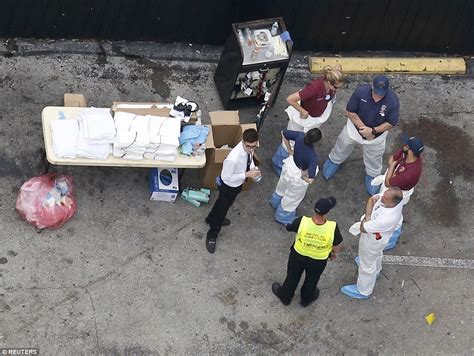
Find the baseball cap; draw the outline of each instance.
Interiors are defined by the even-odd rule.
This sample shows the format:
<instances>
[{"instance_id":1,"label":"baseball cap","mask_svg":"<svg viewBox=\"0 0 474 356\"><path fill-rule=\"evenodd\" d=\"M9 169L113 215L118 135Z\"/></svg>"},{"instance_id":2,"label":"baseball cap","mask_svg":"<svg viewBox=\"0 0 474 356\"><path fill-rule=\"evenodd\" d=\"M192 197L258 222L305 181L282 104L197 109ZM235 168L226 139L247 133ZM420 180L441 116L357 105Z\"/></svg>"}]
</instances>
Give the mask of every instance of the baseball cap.
<instances>
[{"instance_id":1,"label":"baseball cap","mask_svg":"<svg viewBox=\"0 0 474 356\"><path fill-rule=\"evenodd\" d=\"M389 80L386 76L382 75L381 75L374 77L373 84L373 90L376 95L380 96L384 96L386 95L389 88Z\"/></svg>"},{"instance_id":2,"label":"baseball cap","mask_svg":"<svg viewBox=\"0 0 474 356\"><path fill-rule=\"evenodd\" d=\"M324 215L328 213L336 204L336 199L333 197L330 197L326 198L322 198L318 200L315 204L314 210L317 214L322 215Z\"/></svg>"},{"instance_id":3,"label":"baseball cap","mask_svg":"<svg viewBox=\"0 0 474 356\"><path fill-rule=\"evenodd\" d=\"M402 142L407 145L410 149L416 155L414 156L419 156L423 150L424 148L423 141L418 137L414 136L410 137L407 133L403 133L402 136Z\"/></svg>"}]
</instances>

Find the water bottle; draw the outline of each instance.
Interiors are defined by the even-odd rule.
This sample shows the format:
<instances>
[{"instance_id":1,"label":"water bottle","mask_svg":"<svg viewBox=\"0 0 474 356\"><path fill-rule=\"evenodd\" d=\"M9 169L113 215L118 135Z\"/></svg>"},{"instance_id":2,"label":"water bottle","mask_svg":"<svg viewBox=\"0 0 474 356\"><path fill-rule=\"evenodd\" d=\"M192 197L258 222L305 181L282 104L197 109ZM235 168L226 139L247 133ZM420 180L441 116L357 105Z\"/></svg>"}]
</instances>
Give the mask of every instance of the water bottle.
<instances>
[{"instance_id":1,"label":"water bottle","mask_svg":"<svg viewBox=\"0 0 474 356\"><path fill-rule=\"evenodd\" d=\"M278 31L278 29L279 27L277 22L274 22L271 28L271 34L272 36L276 36Z\"/></svg>"},{"instance_id":2,"label":"water bottle","mask_svg":"<svg viewBox=\"0 0 474 356\"><path fill-rule=\"evenodd\" d=\"M255 166L255 170L259 171L259 176L255 177L254 181L258 183L259 182L261 181L262 177L259 169L258 166Z\"/></svg>"},{"instance_id":3,"label":"water bottle","mask_svg":"<svg viewBox=\"0 0 474 356\"><path fill-rule=\"evenodd\" d=\"M250 57L251 61L256 61L256 60L258 56L259 48L255 46L252 51Z\"/></svg>"},{"instance_id":4,"label":"water bottle","mask_svg":"<svg viewBox=\"0 0 474 356\"><path fill-rule=\"evenodd\" d=\"M200 126L198 125L202 125L202 112L201 110L197 110L196 115L196 119L197 117L195 125Z\"/></svg>"},{"instance_id":5,"label":"water bottle","mask_svg":"<svg viewBox=\"0 0 474 356\"><path fill-rule=\"evenodd\" d=\"M239 29L237 30L238 38L239 42L242 47L245 43L245 40L244 35L241 29Z\"/></svg>"},{"instance_id":6,"label":"water bottle","mask_svg":"<svg viewBox=\"0 0 474 356\"><path fill-rule=\"evenodd\" d=\"M251 28L245 28L245 33L247 44L248 46L252 46L253 45L253 41L252 32L250 29Z\"/></svg>"}]
</instances>

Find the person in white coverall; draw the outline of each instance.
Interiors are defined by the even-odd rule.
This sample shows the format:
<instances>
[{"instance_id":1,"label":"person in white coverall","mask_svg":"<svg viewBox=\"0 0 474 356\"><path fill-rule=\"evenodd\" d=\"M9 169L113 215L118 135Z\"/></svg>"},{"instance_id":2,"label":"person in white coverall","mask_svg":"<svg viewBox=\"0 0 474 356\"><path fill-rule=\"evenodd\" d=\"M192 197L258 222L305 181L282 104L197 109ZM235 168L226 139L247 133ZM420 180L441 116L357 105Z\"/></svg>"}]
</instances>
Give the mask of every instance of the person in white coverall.
<instances>
[{"instance_id":1,"label":"person in white coverall","mask_svg":"<svg viewBox=\"0 0 474 356\"><path fill-rule=\"evenodd\" d=\"M366 171L365 184L367 192L372 195L379 191L380 187L371 185L372 180L382 172L382 160L388 131L398 124L399 116L399 100L397 96L389 87L389 79L385 76L381 75L374 78L372 85L363 85L357 88L351 97L346 107L347 123L341 132L323 167L323 177L328 180L337 172L341 165L352 153L355 144L361 144L363 152L363 159Z\"/></svg>"},{"instance_id":2,"label":"person in white coverall","mask_svg":"<svg viewBox=\"0 0 474 356\"><path fill-rule=\"evenodd\" d=\"M379 194L383 194L389 187L398 187L402 189L403 197L402 204L406 205L409 201L420 178L422 171L422 161L421 154L424 149L423 142L421 138L415 136L411 137L406 133L402 134L403 148L395 152L388 160L388 168L384 175L376 177L371 185L377 185L382 182ZM384 249L385 252L395 247L402 232L402 225L394 231L394 232L388 243Z\"/></svg>"},{"instance_id":3,"label":"person in white coverall","mask_svg":"<svg viewBox=\"0 0 474 356\"><path fill-rule=\"evenodd\" d=\"M270 203L275 210L275 220L285 225L293 222L296 217L296 209L305 196L308 187L314 180L318 172L318 158L314 148L314 143L318 142L322 137L322 133L317 127L309 131L305 134L301 132L286 130L282 132L283 139L290 156L284 160L283 169L275 190L270 199ZM293 151L288 140L293 140L295 143Z\"/></svg>"},{"instance_id":4,"label":"person in white coverall","mask_svg":"<svg viewBox=\"0 0 474 356\"><path fill-rule=\"evenodd\" d=\"M323 75L313 80L302 89L288 96L287 101L289 105L285 111L288 116L288 121L287 130L296 131L305 133L314 128L319 128L329 117L336 99L336 92L343 86L344 78L340 64L336 64L334 67L326 65L323 69ZM273 167L277 175L280 176L283 164L283 160L289 156L288 151L282 140L282 145L279 145L272 158ZM295 142L290 141L292 149Z\"/></svg>"},{"instance_id":5,"label":"person in white coverall","mask_svg":"<svg viewBox=\"0 0 474 356\"><path fill-rule=\"evenodd\" d=\"M382 269L383 251L393 233L402 223L403 195L402 190L396 186L388 189L381 195L375 195L370 197L367 201L365 215L361 223L357 223L352 226L350 232L354 234L359 225L360 233L358 255L355 261L358 266L358 275L357 284L343 286L340 291L349 297L357 299L367 299L372 293L378 276Z\"/></svg>"}]
</instances>

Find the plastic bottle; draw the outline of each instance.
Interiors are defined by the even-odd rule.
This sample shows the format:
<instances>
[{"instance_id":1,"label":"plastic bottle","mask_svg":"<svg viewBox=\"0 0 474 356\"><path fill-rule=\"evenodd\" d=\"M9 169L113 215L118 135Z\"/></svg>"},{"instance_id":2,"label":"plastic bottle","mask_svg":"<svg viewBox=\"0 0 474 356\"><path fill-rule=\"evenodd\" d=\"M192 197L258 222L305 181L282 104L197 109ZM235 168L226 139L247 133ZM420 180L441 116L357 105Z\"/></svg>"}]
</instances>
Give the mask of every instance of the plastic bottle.
<instances>
[{"instance_id":1,"label":"plastic bottle","mask_svg":"<svg viewBox=\"0 0 474 356\"><path fill-rule=\"evenodd\" d=\"M197 110L196 115L196 119L197 117L195 125L202 125L202 112L201 110Z\"/></svg>"},{"instance_id":2,"label":"plastic bottle","mask_svg":"<svg viewBox=\"0 0 474 356\"><path fill-rule=\"evenodd\" d=\"M260 171L257 165L255 168L255 171L256 169L259 173L259 176L255 177L254 181L256 182L260 182L262 178Z\"/></svg>"},{"instance_id":3,"label":"plastic bottle","mask_svg":"<svg viewBox=\"0 0 474 356\"><path fill-rule=\"evenodd\" d=\"M241 29L238 29L237 32L239 42L242 47L245 43L245 40L244 35Z\"/></svg>"},{"instance_id":4,"label":"plastic bottle","mask_svg":"<svg viewBox=\"0 0 474 356\"><path fill-rule=\"evenodd\" d=\"M259 48L255 46L252 51L250 57L251 61L256 61L257 57L258 57L259 49Z\"/></svg>"},{"instance_id":5,"label":"plastic bottle","mask_svg":"<svg viewBox=\"0 0 474 356\"><path fill-rule=\"evenodd\" d=\"M278 29L279 27L277 22L274 22L271 29L271 34L272 36L276 36L277 35Z\"/></svg>"},{"instance_id":6,"label":"plastic bottle","mask_svg":"<svg viewBox=\"0 0 474 356\"><path fill-rule=\"evenodd\" d=\"M253 41L252 32L250 29L251 28L245 28L245 35L247 43L248 46L252 46L253 45Z\"/></svg>"}]
</instances>

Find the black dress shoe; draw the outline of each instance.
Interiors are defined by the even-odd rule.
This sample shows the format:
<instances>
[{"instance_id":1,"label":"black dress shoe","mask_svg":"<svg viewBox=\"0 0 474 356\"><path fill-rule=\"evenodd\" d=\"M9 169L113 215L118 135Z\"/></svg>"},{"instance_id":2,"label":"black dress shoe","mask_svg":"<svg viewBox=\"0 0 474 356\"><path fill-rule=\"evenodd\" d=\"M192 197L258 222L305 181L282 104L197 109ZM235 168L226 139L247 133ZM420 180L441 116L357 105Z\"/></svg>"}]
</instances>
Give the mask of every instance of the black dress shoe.
<instances>
[{"instance_id":1,"label":"black dress shoe","mask_svg":"<svg viewBox=\"0 0 474 356\"><path fill-rule=\"evenodd\" d=\"M227 226L231 224L231 223L230 219L226 218L225 217L222 223L222 226ZM206 218L205 221L208 224L210 224L210 222L208 218Z\"/></svg>"},{"instance_id":2,"label":"black dress shoe","mask_svg":"<svg viewBox=\"0 0 474 356\"><path fill-rule=\"evenodd\" d=\"M272 285L272 290L273 294L279 298L279 293L278 293L281 286L280 283L276 282L275 281Z\"/></svg>"},{"instance_id":3,"label":"black dress shoe","mask_svg":"<svg viewBox=\"0 0 474 356\"><path fill-rule=\"evenodd\" d=\"M206 249L207 249L209 253L213 254L215 252L216 244L216 239L212 239L206 238Z\"/></svg>"},{"instance_id":4,"label":"black dress shoe","mask_svg":"<svg viewBox=\"0 0 474 356\"><path fill-rule=\"evenodd\" d=\"M286 302L282 301L279 295L279 291L281 287L280 283L276 282L275 281L272 285L272 291L275 296L277 296L280 301L285 305L289 305L291 301L290 302Z\"/></svg>"},{"instance_id":5,"label":"black dress shoe","mask_svg":"<svg viewBox=\"0 0 474 356\"><path fill-rule=\"evenodd\" d=\"M313 302L318 299L319 295L319 290L316 286L316 289L315 298L309 301L305 301L301 300L300 303L300 304L302 307L306 307L310 305Z\"/></svg>"},{"instance_id":6,"label":"black dress shoe","mask_svg":"<svg viewBox=\"0 0 474 356\"><path fill-rule=\"evenodd\" d=\"M207 249L209 253L214 253L216 246L216 242L218 234L210 230L207 232L206 241L206 249Z\"/></svg>"}]
</instances>

